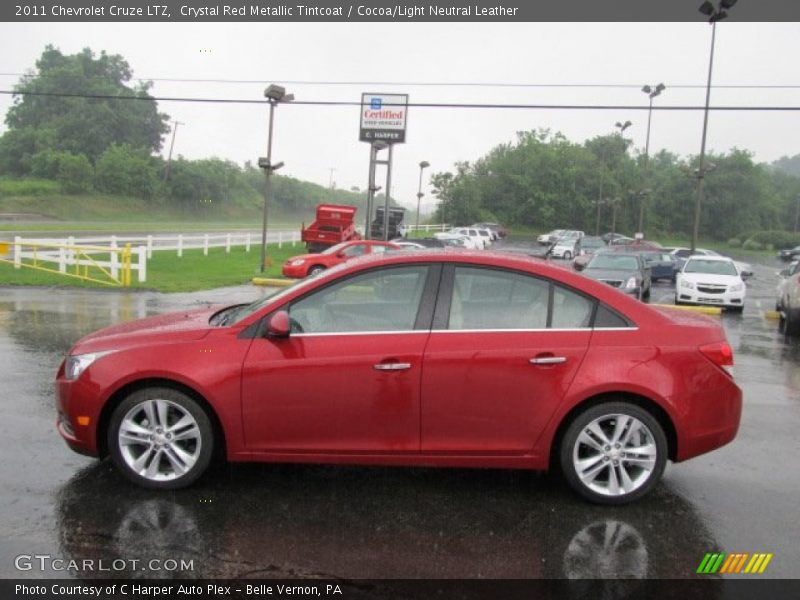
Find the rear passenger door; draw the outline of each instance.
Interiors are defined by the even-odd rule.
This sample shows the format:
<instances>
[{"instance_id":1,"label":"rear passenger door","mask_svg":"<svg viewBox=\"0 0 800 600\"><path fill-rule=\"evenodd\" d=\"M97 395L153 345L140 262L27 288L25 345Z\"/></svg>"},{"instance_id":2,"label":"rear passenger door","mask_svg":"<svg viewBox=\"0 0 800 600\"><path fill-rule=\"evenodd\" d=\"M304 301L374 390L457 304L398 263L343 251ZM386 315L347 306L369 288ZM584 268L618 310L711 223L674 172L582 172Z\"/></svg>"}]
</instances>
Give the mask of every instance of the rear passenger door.
<instances>
[{"instance_id":1,"label":"rear passenger door","mask_svg":"<svg viewBox=\"0 0 800 600\"><path fill-rule=\"evenodd\" d=\"M505 454L522 454L529 452L574 378L587 350L592 331L590 327L595 304L593 300L549 280L510 270L462 265L447 265L444 272L432 331L424 354L421 396L421 448L423 452L479 452Z\"/></svg>"}]
</instances>

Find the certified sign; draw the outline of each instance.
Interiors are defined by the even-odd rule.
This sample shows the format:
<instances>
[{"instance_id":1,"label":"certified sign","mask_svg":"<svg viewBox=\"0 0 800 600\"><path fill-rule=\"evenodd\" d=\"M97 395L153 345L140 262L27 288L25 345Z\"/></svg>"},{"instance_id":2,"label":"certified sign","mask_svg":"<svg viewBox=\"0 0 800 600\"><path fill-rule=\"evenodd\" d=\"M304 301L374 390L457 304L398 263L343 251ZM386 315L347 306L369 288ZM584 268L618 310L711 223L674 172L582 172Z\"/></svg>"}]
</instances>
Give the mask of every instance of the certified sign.
<instances>
[{"instance_id":1,"label":"certified sign","mask_svg":"<svg viewBox=\"0 0 800 600\"><path fill-rule=\"evenodd\" d=\"M360 131L359 139L366 142L383 141L389 143L405 143L405 135L408 106L408 94L381 94L363 93L361 102Z\"/></svg>"}]
</instances>

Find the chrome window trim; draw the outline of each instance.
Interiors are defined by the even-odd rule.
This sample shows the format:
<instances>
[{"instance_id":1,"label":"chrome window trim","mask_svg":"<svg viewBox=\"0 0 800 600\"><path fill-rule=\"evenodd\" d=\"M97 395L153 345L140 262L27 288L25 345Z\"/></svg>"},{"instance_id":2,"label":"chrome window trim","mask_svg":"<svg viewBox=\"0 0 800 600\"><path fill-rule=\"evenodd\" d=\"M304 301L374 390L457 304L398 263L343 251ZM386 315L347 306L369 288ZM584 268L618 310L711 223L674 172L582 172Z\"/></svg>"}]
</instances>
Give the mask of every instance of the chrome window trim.
<instances>
[{"instance_id":1,"label":"chrome window trim","mask_svg":"<svg viewBox=\"0 0 800 600\"><path fill-rule=\"evenodd\" d=\"M316 337L339 336L374 335L424 334L435 333L523 333L562 332L572 332L581 331L585 332L600 331L638 331L639 327L621 327L619 328L550 328L528 329L465 329L453 330L449 329L415 330L375 331L351 332L346 332L292 333L289 337Z\"/></svg>"}]
</instances>

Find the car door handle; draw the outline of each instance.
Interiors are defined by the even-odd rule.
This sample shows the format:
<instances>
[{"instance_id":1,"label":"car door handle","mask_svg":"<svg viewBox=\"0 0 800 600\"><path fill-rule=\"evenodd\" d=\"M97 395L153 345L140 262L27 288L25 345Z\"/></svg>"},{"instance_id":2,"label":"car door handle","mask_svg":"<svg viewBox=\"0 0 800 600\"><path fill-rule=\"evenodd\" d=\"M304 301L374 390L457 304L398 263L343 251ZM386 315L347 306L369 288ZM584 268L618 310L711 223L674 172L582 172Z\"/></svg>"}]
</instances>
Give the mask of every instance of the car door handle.
<instances>
[{"instance_id":1,"label":"car door handle","mask_svg":"<svg viewBox=\"0 0 800 600\"><path fill-rule=\"evenodd\" d=\"M395 362L390 363L380 363L373 366L375 370L395 371L402 370L406 370L411 368L411 363Z\"/></svg>"},{"instance_id":2,"label":"car door handle","mask_svg":"<svg viewBox=\"0 0 800 600\"><path fill-rule=\"evenodd\" d=\"M529 363L536 365L549 365L565 363L568 359L566 357L552 356L540 356L529 359Z\"/></svg>"}]
</instances>

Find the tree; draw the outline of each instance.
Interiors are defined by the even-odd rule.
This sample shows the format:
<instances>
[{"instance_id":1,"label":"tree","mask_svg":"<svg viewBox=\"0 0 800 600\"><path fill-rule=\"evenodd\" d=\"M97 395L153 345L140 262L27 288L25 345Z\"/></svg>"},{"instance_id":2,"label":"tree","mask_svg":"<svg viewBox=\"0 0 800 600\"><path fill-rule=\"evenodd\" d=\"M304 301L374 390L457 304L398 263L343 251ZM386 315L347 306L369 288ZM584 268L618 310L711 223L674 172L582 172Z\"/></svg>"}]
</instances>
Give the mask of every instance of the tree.
<instances>
[{"instance_id":1,"label":"tree","mask_svg":"<svg viewBox=\"0 0 800 600\"><path fill-rule=\"evenodd\" d=\"M150 82L128 85L133 75L130 67L123 57L102 52L98 57L88 48L74 55L65 55L49 44L36 63L36 70L26 73L15 87L14 105L9 109L5 120L9 129L0 141L0 165L9 165L14 174L28 174L30 166L25 163L25 158L44 150L58 150L85 155L93 164L111 144L127 144L133 147L146 149L148 153L160 150L163 136L168 130L168 115L158 112L156 103L148 93ZM19 150L22 145L24 152L15 158L10 154ZM66 97L51 94L69 94Z\"/></svg>"}]
</instances>

